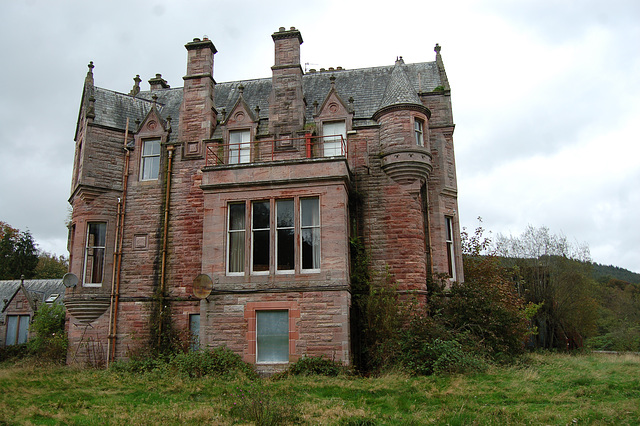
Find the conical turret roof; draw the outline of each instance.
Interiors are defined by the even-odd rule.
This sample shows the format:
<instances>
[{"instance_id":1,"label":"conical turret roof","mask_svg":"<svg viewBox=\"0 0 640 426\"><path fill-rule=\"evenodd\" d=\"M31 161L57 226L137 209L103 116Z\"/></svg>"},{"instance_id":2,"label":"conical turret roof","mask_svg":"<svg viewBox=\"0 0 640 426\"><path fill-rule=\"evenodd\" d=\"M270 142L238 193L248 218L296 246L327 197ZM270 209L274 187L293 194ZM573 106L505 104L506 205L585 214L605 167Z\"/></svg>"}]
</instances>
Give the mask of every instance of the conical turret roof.
<instances>
[{"instance_id":1,"label":"conical turret roof","mask_svg":"<svg viewBox=\"0 0 640 426\"><path fill-rule=\"evenodd\" d=\"M394 68L393 68L390 80L385 90L379 109L400 104L413 104L422 105L422 104L413 86L405 69L405 64L401 56L396 60Z\"/></svg>"}]
</instances>

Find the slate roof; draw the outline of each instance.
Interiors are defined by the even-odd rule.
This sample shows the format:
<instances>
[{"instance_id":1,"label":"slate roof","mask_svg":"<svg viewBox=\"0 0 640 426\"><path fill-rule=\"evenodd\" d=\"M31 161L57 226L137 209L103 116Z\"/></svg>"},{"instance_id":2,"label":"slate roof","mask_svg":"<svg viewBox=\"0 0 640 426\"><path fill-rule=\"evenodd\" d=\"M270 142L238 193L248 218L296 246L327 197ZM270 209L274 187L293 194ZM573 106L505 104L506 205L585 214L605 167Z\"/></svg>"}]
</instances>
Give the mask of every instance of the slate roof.
<instances>
[{"instance_id":1,"label":"slate roof","mask_svg":"<svg viewBox=\"0 0 640 426\"><path fill-rule=\"evenodd\" d=\"M53 303L61 303L64 297L65 287L61 279L35 279L33 280L24 280L24 286L28 292L28 296L31 300L36 302L38 306L42 305L50 297L54 294L59 295ZM4 313L6 305L5 299L9 303L20 287L21 280L0 280L0 320L4 320Z\"/></svg>"},{"instance_id":2,"label":"slate roof","mask_svg":"<svg viewBox=\"0 0 640 426\"><path fill-rule=\"evenodd\" d=\"M353 97L354 120L363 123L372 122L371 117L380 107L396 103L420 103L417 93L431 91L442 84L436 62L406 64L400 59L393 65L349 70L336 70L303 74L303 90L307 105L305 113L307 121L313 121L314 101L321 105L328 94L331 87L330 77L335 75L335 88L342 99L346 102ZM170 137L170 142L176 141L180 107L182 100L183 88L171 88L140 92L135 96L95 87L93 93L95 100L95 115L94 123L105 126L124 130L127 116L130 120L130 129L135 130L135 119L142 121L153 105L152 96L157 95L157 108L163 118L171 115L173 132ZM240 96L239 85L244 86L243 95L245 101L254 112L256 106L260 107L260 119L267 119L269 112L269 97L271 90L271 77L266 78L218 83L215 87L215 106L220 118L224 109L228 114Z\"/></svg>"}]
</instances>

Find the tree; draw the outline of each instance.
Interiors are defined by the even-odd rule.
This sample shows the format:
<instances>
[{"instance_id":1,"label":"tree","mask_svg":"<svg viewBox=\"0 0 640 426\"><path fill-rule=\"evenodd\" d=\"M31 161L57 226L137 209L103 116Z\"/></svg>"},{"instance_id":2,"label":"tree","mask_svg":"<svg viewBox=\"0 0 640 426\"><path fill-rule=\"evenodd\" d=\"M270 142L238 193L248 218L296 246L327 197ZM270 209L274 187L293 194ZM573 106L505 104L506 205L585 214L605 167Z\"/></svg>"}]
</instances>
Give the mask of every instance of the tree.
<instances>
[{"instance_id":1,"label":"tree","mask_svg":"<svg viewBox=\"0 0 640 426\"><path fill-rule=\"evenodd\" d=\"M33 278L38 261L38 255L36 245L29 231L25 231L21 232L5 223L0 221L0 279L20 279L23 274L25 278Z\"/></svg>"},{"instance_id":2,"label":"tree","mask_svg":"<svg viewBox=\"0 0 640 426\"><path fill-rule=\"evenodd\" d=\"M35 270L35 279L58 279L68 272L68 260L64 255L57 256L47 252L43 251L39 253L38 259L38 263Z\"/></svg>"},{"instance_id":3,"label":"tree","mask_svg":"<svg viewBox=\"0 0 640 426\"><path fill-rule=\"evenodd\" d=\"M516 237L499 235L497 239L497 249L503 259L503 264L513 269L518 285L519 292L527 301L541 305L533 320L538 329L538 334L535 339L536 346L547 348L564 348L582 346L583 339L592 335L596 332L598 306L595 289L595 282L592 278L589 249L586 244L570 244L565 236L552 234L547 227L536 228L529 226L522 235Z\"/></svg>"}]
</instances>

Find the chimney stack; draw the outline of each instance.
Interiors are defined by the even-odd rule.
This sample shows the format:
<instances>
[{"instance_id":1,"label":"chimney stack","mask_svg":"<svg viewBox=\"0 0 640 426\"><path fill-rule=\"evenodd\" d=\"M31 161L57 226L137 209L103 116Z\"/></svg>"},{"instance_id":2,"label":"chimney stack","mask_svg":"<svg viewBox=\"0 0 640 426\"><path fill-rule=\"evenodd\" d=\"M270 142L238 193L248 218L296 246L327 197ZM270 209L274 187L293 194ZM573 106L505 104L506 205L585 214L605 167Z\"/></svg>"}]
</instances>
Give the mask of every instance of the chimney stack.
<instances>
[{"instance_id":1,"label":"chimney stack","mask_svg":"<svg viewBox=\"0 0 640 426\"><path fill-rule=\"evenodd\" d=\"M293 27L288 30L282 27L272 36L275 46L275 63L272 67L272 91L270 95L269 122L269 132L274 136L292 134L304 127L305 104L302 87L302 78L303 72L300 62L300 46L303 42L300 32Z\"/></svg>"},{"instance_id":2,"label":"chimney stack","mask_svg":"<svg viewBox=\"0 0 640 426\"><path fill-rule=\"evenodd\" d=\"M214 92L215 82L213 78L213 72L214 56L217 51L214 44L205 36L202 40L195 38L184 46L188 52L187 73L184 77L183 101L180 110L179 133L179 140L184 143L183 152L183 157L202 157L203 153L202 140L210 138L216 126L216 112L214 108Z\"/></svg>"}]
</instances>

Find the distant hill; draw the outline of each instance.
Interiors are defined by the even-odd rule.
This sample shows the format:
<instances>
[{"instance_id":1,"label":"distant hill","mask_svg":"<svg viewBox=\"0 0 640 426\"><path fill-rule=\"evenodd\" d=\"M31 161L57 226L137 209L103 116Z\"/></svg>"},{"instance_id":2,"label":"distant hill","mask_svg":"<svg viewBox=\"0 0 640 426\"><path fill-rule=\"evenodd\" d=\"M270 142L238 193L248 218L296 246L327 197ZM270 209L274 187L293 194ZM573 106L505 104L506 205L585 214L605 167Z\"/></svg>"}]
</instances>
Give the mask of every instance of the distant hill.
<instances>
[{"instance_id":1,"label":"distant hill","mask_svg":"<svg viewBox=\"0 0 640 426\"><path fill-rule=\"evenodd\" d=\"M640 284L640 274L630 271L626 269L610 265L604 265L596 263L592 263L593 269L593 276L596 281L603 283L607 282L610 278L614 278L631 283L636 284Z\"/></svg>"}]
</instances>

